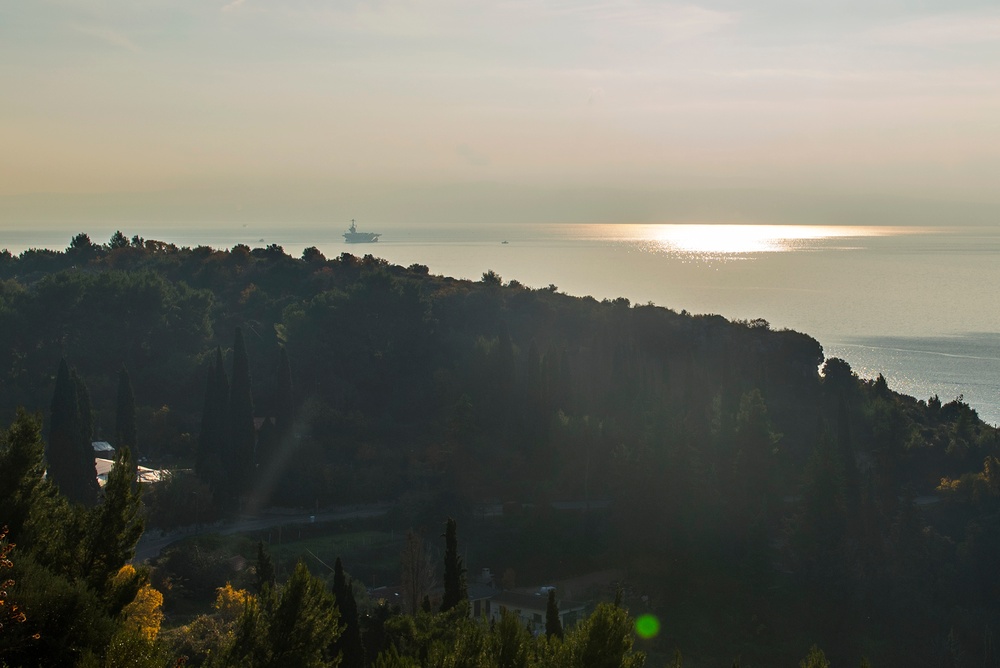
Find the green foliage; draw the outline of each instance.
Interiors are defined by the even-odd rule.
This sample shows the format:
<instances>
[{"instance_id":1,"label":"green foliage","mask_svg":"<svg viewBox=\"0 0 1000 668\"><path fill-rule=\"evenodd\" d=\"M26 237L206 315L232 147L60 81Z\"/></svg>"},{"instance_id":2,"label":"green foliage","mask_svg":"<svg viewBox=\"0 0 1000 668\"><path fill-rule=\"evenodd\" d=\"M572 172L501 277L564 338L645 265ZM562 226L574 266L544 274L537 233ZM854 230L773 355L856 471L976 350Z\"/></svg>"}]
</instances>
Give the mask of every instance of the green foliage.
<instances>
[{"instance_id":1,"label":"green foliage","mask_svg":"<svg viewBox=\"0 0 1000 668\"><path fill-rule=\"evenodd\" d=\"M31 415L19 408L16 419L0 437L0 526L6 526L10 532L21 540L37 546L43 543L51 545L59 542L58 518L69 513L65 500L55 488L50 477L45 477L44 446L42 442L40 417Z\"/></svg>"},{"instance_id":2,"label":"green foliage","mask_svg":"<svg viewBox=\"0 0 1000 668\"><path fill-rule=\"evenodd\" d=\"M12 665L70 666L79 661L104 662L107 649L121 626L120 612L132 602L145 580L147 573L130 568L123 576L119 571L133 553L135 543L142 531L137 493L133 488L134 472L127 449L121 452L99 505L86 510L81 507L70 508L48 479L42 478L42 449L39 420L22 411L4 435L0 455L0 521L13 521L23 536L15 569L18 603L26 614L26 622L0 637L0 654ZM122 665L115 659L107 659L107 665Z\"/></svg>"},{"instance_id":3,"label":"green foliage","mask_svg":"<svg viewBox=\"0 0 1000 668\"><path fill-rule=\"evenodd\" d=\"M128 239L120 230L116 230L111 237L108 246L111 250L126 248L131 244Z\"/></svg>"},{"instance_id":4,"label":"green foliage","mask_svg":"<svg viewBox=\"0 0 1000 668\"><path fill-rule=\"evenodd\" d=\"M465 667L474 668L641 668L646 660L643 653L633 651L632 621L624 609L610 604L600 604L592 615L567 632L564 639L542 635L535 638L526 628L516 613L503 609L494 623L457 616L454 610L433 616L403 617L393 620L391 634L394 639L393 645L378 655L375 666L409 666L414 664L453 668Z\"/></svg>"},{"instance_id":5,"label":"green foliage","mask_svg":"<svg viewBox=\"0 0 1000 668\"><path fill-rule=\"evenodd\" d=\"M830 664L826 657L824 652L815 645L813 645L810 649L806 657L799 662L799 668L830 668Z\"/></svg>"},{"instance_id":6,"label":"green foliage","mask_svg":"<svg viewBox=\"0 0 1000 668\"><path fill-rule=\"evenodd\" d=\"M576 668L641 668L645 662L645 654L633 651L634 636L632 622L626 610L616 605L604 603L599 605L591 615L577 626L566 642L571 649L572 665Z\"/></svg>"},{"instance_id":7,"label":"green foliage","mask_svg":"<svg viewBox=\"0 0 1000 668\"><path fill-rule=\"evenodd\" d=\"M339 665L339 657L331 656L331 645L340 635L339 615L333 597L326 589L322 581L312 575L300 561L287 583L278 591L267 590L257 599L249 601L237 625L232 642L223 653L224 665L240 665L252 668L276 668L284 666L300 666L304 668L325 668Z\"/></svg>"},{"instance_id":8,"label":"green foliage","mask_svg":"<svg viewBox=\"0 0 1000 668\"><path fill-rule=\"evenodd\" d=\"M17 600L26 615L26 622L7 629L9 633L0 634L0 656L12 666L71 666L88 653L100 655L108 645L116 630L115 618L101 604L97 595L82 580L58 573L39 563L29 551L18 555L13 574L17 584Z\"/></svg>"},{"instance_id":9,"label":"green foliage","mask_svg":"<svg viewBox=\"0 0 1000 668\"><path fill-rule=\"evenodd\" d=\"M107 668L163 668L168 665L170 658L161 643L153 639L149 639L136 630L127 628L122 628L112 637L105 654L103 662L96 662L91 665ZM80 666L89 666L88 662L83 662Z\"/></svg>"},{"instance_id":10,"label":"green foliage","mask_svg":"<svg viewBox=\"0 0 1000 668\"><path fill-rule=\"evenodd\" d=\"M491 627L487 644L487 651L493 664L498 668L527 668L531 665L533 638L526 628L521 622L517 614L502 609L500 619Z\"/></svg>"},{"instance_id":11,"label":"green foliage","mask_svg":"<svg viewBox=\"0 0 1000 668\"><path fill-rule=\"evenodd\" d=\"M82 550L81 572L96 591L102 591L120 568L133 557L136 543L143 532L143 521L141 517L141 492L135 484L135 467L128 447L117 451L115 460L102 496L102 502L91 511L87 522Z\"/></svg>"},{"instance_id":12,"label":"green foliage","mask_svg":"<svg viewBox=\"0 0 1000 668\"><path fill-rule=\"evenodd\" d=\"M389 649L379 654L374 664L374 668L420 668L422 663L416 658L405 655L401 655L395 647L390 647Z\"/></svg>"}]
</instances>

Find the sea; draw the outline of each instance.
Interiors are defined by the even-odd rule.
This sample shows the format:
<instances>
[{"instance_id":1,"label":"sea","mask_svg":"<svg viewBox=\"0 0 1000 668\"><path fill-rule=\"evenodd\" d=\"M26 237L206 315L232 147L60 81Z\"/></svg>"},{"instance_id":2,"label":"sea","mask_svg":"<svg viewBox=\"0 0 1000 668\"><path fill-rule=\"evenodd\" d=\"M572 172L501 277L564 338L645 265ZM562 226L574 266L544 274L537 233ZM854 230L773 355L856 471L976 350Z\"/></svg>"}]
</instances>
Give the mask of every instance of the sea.
<instances>
[{"instance_id":1,"label":"sea","mask_svg":"<svg viewBox=\"0 0 1000 668\"><path fill-rule=\"evenodd\" d=\"M399 265L424 264L435 274L478 280L488 269L535 289L554 285L562 293L599 299L625 297L635 304L651 303L681 312L719 314L730 319L766 319L773 329L791 329L810 334L822 344L826 356L844 358L861 377L872 378L882 373L892 389L924 400L936 394L944 403L961 396L988 424L1000 424L1000 227L941 226L937 227L651 224L463 224L413 225L400 222L358 222L358 230L382 233L377 244L346 244L342 237L349 221L334 225L216 224L209 221L197 226L137 225L121 231L184 246L279 245L295 257L313 245L328 256L370 254ZM65 249L74 233L86 231L96 243L108 240L115 229L0 231L0 246L16 254L27 248Z\"/></svg>"}]
</instances>

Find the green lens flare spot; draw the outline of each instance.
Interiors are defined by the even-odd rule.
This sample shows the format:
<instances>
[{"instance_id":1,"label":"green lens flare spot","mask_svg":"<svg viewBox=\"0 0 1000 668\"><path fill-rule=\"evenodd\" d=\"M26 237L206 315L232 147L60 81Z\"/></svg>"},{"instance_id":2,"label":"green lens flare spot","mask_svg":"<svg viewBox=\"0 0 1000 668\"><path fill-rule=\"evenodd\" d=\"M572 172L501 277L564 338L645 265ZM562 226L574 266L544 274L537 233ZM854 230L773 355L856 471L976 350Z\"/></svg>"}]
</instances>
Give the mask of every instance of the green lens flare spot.
<instances>
[{"instance_id":1,"label":"green lens flare spot","mask_svg":"<svg viewBox=\"0 0 1000 668\"><path fill-rule=\"evenodd\" d=\"M645 639L649 639L655 637L660 632L660 622L656 616L649 614L645 614L638 617L635 622L635 627L637 635Z\"/></svg>"}]
</instances>

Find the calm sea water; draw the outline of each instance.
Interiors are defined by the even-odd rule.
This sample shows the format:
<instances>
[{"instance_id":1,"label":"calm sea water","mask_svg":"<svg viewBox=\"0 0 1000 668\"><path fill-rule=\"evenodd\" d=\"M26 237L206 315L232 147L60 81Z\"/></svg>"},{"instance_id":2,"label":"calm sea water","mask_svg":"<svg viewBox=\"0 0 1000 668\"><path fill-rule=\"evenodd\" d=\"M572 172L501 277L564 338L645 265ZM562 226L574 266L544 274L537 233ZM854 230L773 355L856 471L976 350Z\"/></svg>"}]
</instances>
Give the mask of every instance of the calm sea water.
<instances>
[{"instance_id":1,"label":"calm sea water","mask_svg":"<svg viewBox=\"0 0 1000 668\"><path fill-rule=\"evenodd\" d=\"M326 227L203 225L197 228L136 226L122 231L190 246L202 244L220 247L277 243L296 256L307 246L315 246L331 257L344 252L375 255L397 264L426 264L433 273L475 279L488 269L532 287L554 285L568 294L601 298L627 297L635 303L650 303L695 313L717 313L729 318L766 318L774 328L790 328L808 333L822 342L826 355L843 357L865 378L883 373L894 389L923 399L937 393L945 402L961 394L992 425L1000 420L1000 229L963 227L917 228L881 227L617 225L442 225L433 227L361 222L358 229L382 232L379 244L347 245L340 236L347 224ZM75 230L0 232L0 245L16 253L28 247L64 248ZM96 242L108 239L114 230L86 230Z\"/></svg>"}]
</instances>

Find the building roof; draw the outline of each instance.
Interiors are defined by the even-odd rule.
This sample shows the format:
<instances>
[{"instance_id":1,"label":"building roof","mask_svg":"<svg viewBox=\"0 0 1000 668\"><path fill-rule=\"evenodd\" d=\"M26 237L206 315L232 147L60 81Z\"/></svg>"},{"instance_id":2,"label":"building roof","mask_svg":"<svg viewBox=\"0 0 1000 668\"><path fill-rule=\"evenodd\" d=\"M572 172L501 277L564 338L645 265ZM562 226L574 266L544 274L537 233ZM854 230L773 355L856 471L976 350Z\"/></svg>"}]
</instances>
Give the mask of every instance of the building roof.
<instances>
[{"instance_id":1,"label":"building roof","mask_svg":"<svg viewBox=\"0 0 1000 668\"><path fill-rule=\"evenodd\" d=\"M144 483L153 483L162 481L167 476L167 471L153 469L142 466L137 466L137 482ZM114 464L114 460L99 458L95 458L95 466L99 485L102 487L107 483L108 476Z\"/></svg>"}]
</instances>

